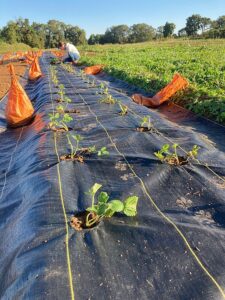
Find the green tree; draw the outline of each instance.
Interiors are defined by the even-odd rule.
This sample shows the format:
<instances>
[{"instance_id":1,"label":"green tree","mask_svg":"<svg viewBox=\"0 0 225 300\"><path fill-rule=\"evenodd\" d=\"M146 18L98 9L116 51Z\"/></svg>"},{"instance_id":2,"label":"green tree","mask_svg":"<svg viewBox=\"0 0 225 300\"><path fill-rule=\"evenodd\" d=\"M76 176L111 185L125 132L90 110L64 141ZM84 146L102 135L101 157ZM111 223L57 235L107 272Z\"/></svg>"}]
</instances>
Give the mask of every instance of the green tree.
<instances>
[{"instance_id":1,"label":"green tree","mask_svg":"<svg viewBox=\"0 0 225 300\"><path fill-rule=\"evenodd\" d=\"M68 25L65 30L65 39L70 42L76 45L83 45L87 43L86 36L86 34L84 30L79 28L78 26L74 26Z\"/></svg>"},{"instance_id":2,"label":"green tree","mask_svg":"<svg viewBox=\"0 0 225 300\"><path fill-rule=\"evenodd\" d=\"M183 28L178 31L178 35L179 37L183 37L187 36L186 28Z\"/></svg>"},{"instance_id":3,"label":"green tree","mask_svg":"<svg viewBox=\"0 0 225 300\"><path fill-rule=\"evenodd\" d=\"M221 16L215 21L215 27L218 29L224 29L225 27L225 15Z\"/></svg>"},{"instance_id":4,"label":"green tree","mask_svg":"<svg viewBox=\"0 0 225 300\"><path fill-rule=\"evenodd\" d=\"M162 38L163 36L163 30L164 26L159 26L156 30L156 38Z\"/></svg>"},{"instance_id":5,"label":"green tree","mask_svg":"<svg viewBox=\"0 0 225 300\"><path fill-rule=\"evenodd\" d=\"M4 41L5 41L11 44L18 42L19 42L17 35L17 26L15 22L11 21L9 22L8 22L6 26L2 29L1 35Z\"/></svg>"},{"instance_id":6,"label":"green tree","mask_svg":"<svg viewBox=\"0 0 225 300\"><path fill-rule=\"evenodd\" d=\"M96 34L91 34L88 40L88 43L89 45L100 44L102 40L102 37L104 37L104 35L98 34L94 35Z\"/></svg>"},{"instance_id":7,"label":"green tree","mask_svg":"<svg viewBox=\"0 0 225 300\"><path fill-rule=\"evenodd\" d=\"M129 27L126 25L116 25L118 26L113 26L110 28L106 30L104 37L105 42L110 43L117 43L122 44L127 42L128 41L129 31Z\"/></svg>"},{"instance_id":8,"label":"green tree","mask_svg":"<svg viewBox=\"0 0 225 300\"><path fill-rule=\"evenodd\" d=\"M198 14L195 14L187 18L186 23L186 25L185 29L187 33L188 36L196 36L198 32L198 31L201 27L201 21L202 17Z\"/></svg>"},{"instance_id":9,"label":"green tree","mask_svg":"<svg viewBox=\"0 0 225 300\"><path fill-rule=\"evenodd\" d=\"M202 30L202 34L207 30L209 30L212 23L212 20L210 18L202 17L200 21L200 29Z\"/></svg>"},{"instance_id":10,"label":"green tree","mask_svg":"<svg viewBox=\"0 0 225 300\"><path fill-rule=\"evenodd\" d=\"M130 29L129 41L132 43L143 42L152 40L156 35L156 30L151 26L147 24L143 23L139 24L134 24Z\"/></svg>"},{"instance_id":11,"label":"green tree","mask_svg":"<svg viewBox=\"0 0 225 300\"><path fill-rule=\"evenodd\" d=\"M45 47L48 48L54 48L58 46L59 42L60 41L64 39L64 35L65 25L64 23L56 20L49 20L46 27L46 38Z\"/></svg>"},{"instance_id":12,"label":"green tree","mask_svg":"<svg viewBox=\"0 0 225 300\"><path fill-rule=\"evenodd\" d=\"M163 36L166 37L171 37L173 34L176 27L177 26L173 23L166 22L166 23L163 28Z\"/></svg>"}]
</instances>

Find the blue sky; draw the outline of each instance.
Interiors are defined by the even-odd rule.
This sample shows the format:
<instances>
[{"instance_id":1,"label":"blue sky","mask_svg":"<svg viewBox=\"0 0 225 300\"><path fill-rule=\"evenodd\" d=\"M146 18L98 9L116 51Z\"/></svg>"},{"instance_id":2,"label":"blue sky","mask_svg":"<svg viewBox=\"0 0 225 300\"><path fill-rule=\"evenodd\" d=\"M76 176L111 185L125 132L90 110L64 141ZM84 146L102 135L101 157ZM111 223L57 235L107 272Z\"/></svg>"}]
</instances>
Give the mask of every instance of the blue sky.
<instances>
[{"instance_id":1,"label":"blue sky","mask_svg":"<svg viewBox=\"0 0 225 300\"><path fill-rule=\"evenodd\" d=\"M0 27L3 27L10 20L14 20L18 17L27 18L33 21L45 23L50 19L56 19L64 22L68 24L77 25L85 30L88 36L92 33L104 33L107 28L113 25L125 24L130 25L143 22L156 27L164 25L166 21L173 22L177 25L177 31L185 26L185 21L187 17L195 13L215 19L222 15L225 15L225 0L136 0L64 0L36 0L0 0Z\"/></svg>"}]
</instances>

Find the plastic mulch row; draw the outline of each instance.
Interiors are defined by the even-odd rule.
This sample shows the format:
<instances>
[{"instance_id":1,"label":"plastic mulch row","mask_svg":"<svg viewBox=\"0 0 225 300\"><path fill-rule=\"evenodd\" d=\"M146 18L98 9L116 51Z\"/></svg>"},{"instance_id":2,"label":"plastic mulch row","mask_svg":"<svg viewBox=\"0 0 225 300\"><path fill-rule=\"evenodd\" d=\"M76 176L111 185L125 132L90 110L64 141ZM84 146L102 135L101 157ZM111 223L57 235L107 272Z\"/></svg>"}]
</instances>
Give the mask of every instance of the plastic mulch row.
<instances>
[{"instance_id":1,"label":"plastic mulch row","mask_svg":"<svg viewBox=\"0 0 225 300\"><path fill-rule=\"evenodd\" d=\"M58 94L50 75L50 54L46 53L40 59L41 70L46 75L34 83L28 82L24 87L35 107L36 117L31 125L15 129L7 129L4 116L4 109L7 97L0 102L0 251L0 299L180 299L225 299L225 263L223 256L225 249L224 235L225 219L225 142L224 138L225 128L202 118L193 115L183 109L173 106L164 106L156 111L139 106L132 102L129 96L130 87L124 83L104 74L88 77L108 85L110 94L128 107L128 114L121 116L118 104L112 105L98 102L102 95L97 94L98 88L90 85L81 75L79 67L75 69L75 73L69 73L61 66L57 66L59 83L65 86L66 95L72 99L67 109L78 109L80 113L72 114L73 120L69 125L73 132L82 136L81 147L89 147L95 145L97 150L106 145L109 156L100 157L94 154L84 157L84 162L60 161L60 156L68 153L69 149L65 132L57 133L47 128L49 120L48 114L56 110ZM84 193L95 183L103 184L102 190L107 191L113 199L124 199L130 195L137 195L139 199L137 216L132 218L119 214L104 220L96 227L91 230L76 231L68 224L73 215L91 205L91 198ZM195 144L201 146L198 159L182 166L174 166L162 163L153 155L166 143L179 143L179 155L185 155ZM151 132L140 132L136 130L143 116L150 116L155 130Z\"/></svg>"}]
</instances>

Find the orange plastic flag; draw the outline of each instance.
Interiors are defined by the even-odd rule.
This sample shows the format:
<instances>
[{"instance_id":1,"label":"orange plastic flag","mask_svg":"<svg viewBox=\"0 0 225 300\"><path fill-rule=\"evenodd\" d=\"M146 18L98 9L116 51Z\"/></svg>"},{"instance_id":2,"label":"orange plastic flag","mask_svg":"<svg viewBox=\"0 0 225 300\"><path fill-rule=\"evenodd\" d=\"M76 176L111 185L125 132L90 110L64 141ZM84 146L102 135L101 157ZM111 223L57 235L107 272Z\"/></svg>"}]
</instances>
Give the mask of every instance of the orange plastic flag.
<instances>
[{"instance_id":1,"label":"orange plastic flag","mask_svg":"<svg viewBox=\"0 0 225 300\"><path fill-rule=\"evenodd\" d=\"M183 89L187 87L189 84L187 80L179 74L175 74L171 82L154 96L154 97L151 98L145 97L140 94L136 94L132 95L132 99L137 103L148 107L157 107L159 106L166 101L178 91Z\"/></svg>"},{"instance_id":2,"label":"orange plastic flag","mask_svg":"<svg viewBox=\"0 0 225 300\"><path fill-rule=\"evenodd\" d=\"M93 65L95 66L86 67L84 70L84 71L86 74L95 75L102 71L103 67L103 65Z\"/></svg>"},{"instance_id":3,"label":"orange plastic flag","mask_svg":"<svg viewBox=\"0 0 225 300\"><path fill-rule=\"evenodd\" d=\"M8 95L8 100L6 105L5 112L6 120L9 126L14 127L18 127L24 125L25 125L30 122L34 115L34 109L31 102L26 93L18 81L16 77L13 65L9 64L9 68L11 76L11 84Z\"/></svg>"},{"instance_id":4,"label":"orange plastic flag","mask_svg":"<svg viewBox=\"0 0 225 300\"><path fill-rule=\"evenodd\" d=\"M26 54L25 57L26 58L25 62L28 64L32 64L33 60L34 60L33 56L32 56L28 54Z\"/></svg>"},{"instance_id":5,"label":"orange plastic flag","mask_svg":"<svg viewBox=\"0 0 225 300\"><path fill-rule=\"evenodd\" d=\"M36 56L32 63L30 68L29 71L29 80L35 80L42 76L42 74L38 61L38 56Z\"/></svg>"}]
</instances>

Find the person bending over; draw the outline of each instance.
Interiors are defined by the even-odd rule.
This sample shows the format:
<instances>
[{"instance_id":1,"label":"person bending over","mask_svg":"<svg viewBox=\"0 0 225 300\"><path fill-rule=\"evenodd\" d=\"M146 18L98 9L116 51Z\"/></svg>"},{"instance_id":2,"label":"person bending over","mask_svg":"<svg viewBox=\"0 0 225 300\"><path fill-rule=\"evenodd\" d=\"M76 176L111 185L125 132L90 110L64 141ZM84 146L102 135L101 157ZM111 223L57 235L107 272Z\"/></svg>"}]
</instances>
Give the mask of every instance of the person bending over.
<instances>
[{"instance_id":1,"label":"person bending over","mask_svg":"<svg viewBox=\"0 0 225 300\"><path fill-rule=\"evenodd\" d=\"M63 60L63 63L73 62L71 63L76 64L80 58L80 54L76 47L73 44L64 42L60 42L59 44L59 48L66 51L67 55Z\"/></svg>"}]
</instances>

